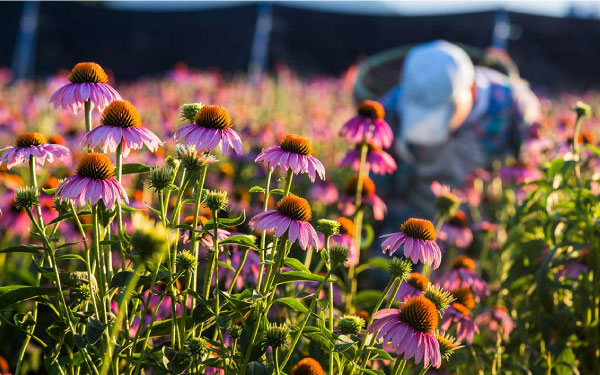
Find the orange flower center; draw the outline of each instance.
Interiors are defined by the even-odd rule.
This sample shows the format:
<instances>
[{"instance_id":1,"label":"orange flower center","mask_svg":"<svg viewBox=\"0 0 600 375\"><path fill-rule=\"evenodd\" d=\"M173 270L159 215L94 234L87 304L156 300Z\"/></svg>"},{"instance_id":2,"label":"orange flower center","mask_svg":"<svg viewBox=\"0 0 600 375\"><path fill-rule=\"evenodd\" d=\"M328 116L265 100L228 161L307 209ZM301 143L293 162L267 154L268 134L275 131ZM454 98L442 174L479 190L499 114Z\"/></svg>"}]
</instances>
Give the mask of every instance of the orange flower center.
<instances>
[{"instance_id":1,"label":"orange flower center","mask_svg":"<svg viewBox=\"0 0 600 375\"><path fill-rule=\"evenodd\" d=\"M201 127L213 129L217 129L224 130L232 127L233 123L232 119L226 109L223 107L215 105L206 105L201 108L196 114L194 118L194 123Z\"/></svg>"},{"instance_id":2,"label":"orange flower center","mask_svg":"<svg viewBox=\"0 0 600 375\"><path fill-rule=\"evenodd\" d=\"M406 281L412 286L417 289L423 292L426 290L429 284L429 279L419 273L410 273Z\"/></svg>"},{"instance_id":3,"label":"orange flower center","mask_svg":"<svg viewBox=\"0 0 600 375\"><path fill-rule=\"evenodd\" d=\"M292 369L291 375L324 375L324 371L322 367L319 362L312 358L308 357L299 361Z\"/></svg>"},{"instance_id":4,"label":"orange flower center","mask_svg":"<svg viewBox=\"0 0 600 375\"><path fill-rule=\"evenodd\" d=\"M413 238L420 239L427 241L435 241L436 237L436 231L434 226L429 220L416 218L409 218L402 224L400 228L403 233Z\"/></svg>"},{"instance_id":5,"label":"orange flower center","mask_svg":"<svg viewBox=\"0 0 600 375\"><path fill-rule=\"evenodd\" d=\"M190 215L191 216L186 216L184 219L184 224L188 225L192 225L194 221L194 217ZM209 220L205 217L200 215L199 217L198 215L198 223L200 223L202 225L206 224Z\"/></svg>"},{"instance_id":6,"label":"orange flower center","mask_svg":"<svg viewBox=\"0 0 600 375\"><path fill-rule=\"evenodd\" d=\"M46 138L42 134L33 132L35 133L26 133L18 136L15 141L15 145L18 147L22 147L37 146L42 145L47 143Z\"/></svg>"},{"instance_id":7,"label":"orange flower center","mask_svg":"<svg viewBox=\"0 0 600 375\"><path fill-rule=\"evenodd\" d=\"M361 310L357 312L356 315L360 317L366 322L368 322L370 319L370 313L365 310Z\"/></svg>"},{"instance_id":8,"label":"orange flower center","mask_svg":"<svg viewBox=\"0 0 600 375\"><path fill-rule=\"evenodd\" d=\"M336 220L340 225L341 233L345 234L354 235L355 230L355 226L353 221L345 217L340 217Z\"/></svg>"},{"instance_id":9,"label":"orange flower center","mask_svg":"<svg viewBox=\"0 0 600 375\"><path fill-rule=\"evenodd\" d=\"M430 333L438 328L438 313L436 307L430 300L423 296L409 298L410 299L401 306L400 315L400 320L410 326L416 331L424 333Z\"/></svg>"},{"instance_id":10,"label":"orange flower center","mask_svg":"<svg viewBox=\"0 0 600 375\"><path fill-rule=\"evenodd\" d=\"M369 197L374 195L376 190L375 183L369 177L365 176L362 182L362 197ZM347 183L344 190L346 195L355 196L356 194L358 183L358 175L354 175Z\"/></svg>"},{"instance_id":11,"label":"orange flower center","mask_svg":"<svg viewBox=\"0 0 600 375\"><path fill-rule=\"evenodd\" d=\"M475 264L474 260L468 257L463 255L459 255L452 261L451 266L452 269L457 269L464 268L474 272L475 269Z\"/></svg>"},{"instance_id":12,"label":"orange flower center","mask_svg":"<svg viewBox=\"0 0 600 375\"><path fill-rule=\"evenodd\" d=\"M107 126L122 127L120 128L139 127L141 124L141 118L137 110L130 102L123 100L115 100L109 104L103 112L101 119L101 124Z\"/></svg>"},{"instance_id":13,"label":"orange flower center","mask_svg":"<svg viewBox=\"0 0 600 375\"><path fill-rule=\"evenodd\" d=\"M307 155L311 155L313 152L313 148L311 143L308 139L301 136L292 134L284 137L280 142L280 146L283 151L294 153L306 156Z\"/></svg>"},{"instance_id":14,"label":"orange flower center","mask_svg":"<svg viewBox=\"0 0 600 375\"><path fill-rule=\"evenodd\" d=\"M290 194L279 201L276 205L277 210L282 214L294 220L303 221L307 222L311 220L312 214L310 206L307 200L292 194Z\"/></svg>"},{"instance_id":15,"label":"orange flower center","mask_svg":"<svg viewBox=\"0 0 600 375\"><path fill-rule=\"evenodd\" d=\"M468 226L468 223L465 212L461 210L458 210L453 216L448 219L448 224L457 227L463 228Z\"/></svg>"},{"instance_id":16,"label":"orange flower center","mask_svg":"<svg viewBox=\"0 0 600 375\"><path fill-rule=\"evenodd\" d=\"M48 143L53 144L62 145L66 145L66 141L65 141L64 137L55 134L55 135L50 136L48 139Z\"/></svg>"},{"instance_id":17,"label":"orange flower center","mask_svg":"<svg viewBox=\"0 0 600 375\"><path fill-rule=\"evenodd\" d=\"M108 76L100 65L96 63L90 62L83 62L75 65L69 74L68 78L71 83L104 83L108 82Z\"/></svg>"},{"instance_id":18,"label":"orange flower center","mask_svg":"<svg viewBox=\"0 0 600 375\"><path fill-rule=\"evenodd\" d=\"M462 288L452 291L452 292L457 302L466 307L470 309L474 308L475 304L474 298L473 294L469 288Z\"/></svg>"},{"instance_id":19,"label":"orange flower center","mask_svg":"<svg viewBox=\"0 0 600 375\"><path fill-rule=\"evenodd\" d=\"M459 312L464 316L468 316L470 313L470 309L464 305L459 302L454 302L452 305L453 308Z\"/></svg>"},{"instance_id":20,"label":"orange flower center","mask_svg":"<svg viewBox=\"0 0 600 375\"><path fill-rule=\"evenodd\" d=\"M76 172L78 176L91 178L97 180L105 180L114 177L115 174L113 165L107 155L100 153L86 153L79 161L76 167Z\"/></svg>"},{"instance_id":21,"label":"orange flower center","mask_svg":"<svg viewBox=\"0 0 600 375\"><path fill-rule=\"evenodd\" d=\"M359 116L363 117L367 117L373 119L383 119L385 116L385 111L383 106L379 102L370 100L364 100L358 107L358 112Z\"/></svg>"}]
</instances>

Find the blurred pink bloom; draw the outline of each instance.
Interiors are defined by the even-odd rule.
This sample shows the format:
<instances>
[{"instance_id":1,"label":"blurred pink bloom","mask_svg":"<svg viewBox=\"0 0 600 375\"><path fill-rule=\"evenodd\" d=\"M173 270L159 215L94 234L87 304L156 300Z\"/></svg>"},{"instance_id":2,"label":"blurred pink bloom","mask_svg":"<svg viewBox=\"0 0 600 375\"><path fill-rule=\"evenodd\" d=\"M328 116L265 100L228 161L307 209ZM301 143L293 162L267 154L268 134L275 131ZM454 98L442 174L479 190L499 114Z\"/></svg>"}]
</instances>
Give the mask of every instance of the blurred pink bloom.
<instances>
[{"instance_id":1,"label":"blurred pink bloom","mask_svg":"<svg viewBox=\"0 0 600 375\"><path fill-rule=\"evenodd\" d=\"M443 274L437 281L445 290L456 290L462 288L471 288L477 297L481 297L489 294L489 290L486 282L474 272L475 270L475 262L470 258L459 254L452 262L450 266L450 270Z\"/></svg>"},{"instance_id":2,"label":"blurred pink bloom","mask_svg":"<svg viewBox=\"0 0 600 375\"><path fill-rule=\"evenodd\" d=\"M340 135L345 137L350 141L355 143L368 142L379 148L390 148L394 138L393 133L389 125L384 119L385 111L382 105L375 101L365 100L358 106L358 115L352 118L345 123L340 130Z\"/></svg>"},{"instance_id":3,"label":"blurred pink bloom","mask_svg":"<svg viewBox=\"0 0 600 375\"><path fill-rule=\"evenodd\" d=\"M459 210L443 224L439 234L439 238L448 244L453 245L459 248L465 248L469 246L474 238L471 230L468 226L466 215L463 211Z\"/></svg>"},{"instance_id":4,"label":"blurred pink bloom","mask_svg":"<svg viewBox=\"0 0 600 375\"><path fill-rule=\"evenodd\" d=\"M326 182L311 184L307 195L310 200L313 201L319 202L325 205L330 205L336 202L339 197L339 193L337 188L335 184Z\"/></svg>"},{"instance_id":5,"label":"blurred pink bloom","mask_svg":"<svg viewBox=\"0 0 600 375\"><path fill-rule=\"evenodd\" d=\"M451 306L446 309L440 325L442 331L446 332L454 325L456 325L456 338L461 341L465 341L469 344L473 343L474 333L479 332L478 328L470 317L470 311L467 307L455 301Z\"/></svg>"},{"instance_id":6,"label":"blurred pink bloom","mask_svg":"<svg viewBox=\"0 0 600 375\"><path fill-rule=\"evenodd\" d=\"M366 163L370 171L378 175L391 174L397 169L396 163L391 155L379 148L369 147L366 158ZM358 171L360 167L360 147L348 151L342 160L338 164L339 167L351 167L353 170Z\"/></svg>"},{"instance_id":7,"label":"blurred pink bloom","mask_svg":"<svg viewBox=\"0 0 600 375\"><path fill-rule=\"evenodd\" d=\"M400 246L404 245L404 256L409 259L415 264L419 262L431 265L433 269L437 269L440 265L441 261L441 252L439 247L435 241L435 228L430 221L423 219L410 218L401 225L400 232L384 235L379 238L386 238L381 244L384 254L388 249L390 257Z\"/></svg>"},{"instance_id":8,"label":"blurred pink bloom","mask_svg":"<svg viewBox=\"0 0 600 375\"><path fill-rule=\"evenodd\" d=\"M509 316L506 308L502 306L497 306L490 309L485 309L475 318L474 323L477 327L481 327L485 326L488 330L495 334L497 333L502 334L504 339L506 340L515 326L515 324Z\"/></svg>"},{"instance_id":9,"label":"blurred pink bloom","mask_svg":"<svg viewBox=\"0 0 600 375\"><path fill-rule=\"evenodd\" d=\"M55 144L48 144L46 139L41 133L25 133L17 137L15 141L15 146L5 146L0 148L0 152L5 151L0 157L0 164L7 163L8 170L20 163L28 162L31 156L36 157L36 166L43 166L46 161L52 163L55 157L61 160L70 157L70 152L68 148L64 146Z\"/></svg>"}]
</instances>

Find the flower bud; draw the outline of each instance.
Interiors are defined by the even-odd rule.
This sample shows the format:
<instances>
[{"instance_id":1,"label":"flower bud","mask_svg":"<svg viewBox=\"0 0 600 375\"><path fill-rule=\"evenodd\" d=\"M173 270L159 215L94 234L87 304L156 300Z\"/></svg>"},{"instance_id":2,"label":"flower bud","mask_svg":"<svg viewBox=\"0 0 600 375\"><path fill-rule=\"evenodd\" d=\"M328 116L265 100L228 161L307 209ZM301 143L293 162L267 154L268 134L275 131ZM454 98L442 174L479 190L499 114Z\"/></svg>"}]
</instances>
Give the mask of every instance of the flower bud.
<instances>
[{"instance_id":1,"label":"flower bud","mask_svg":"<svg viewBox=\"0 0 600 375\"><path fill-rule=\"evenodd\" d=\"M177 269L183 270L187 273L190 274L196 271L198 264L197 260L195 256L192 252L188 251L184 251L176 255L176 263Z\"/></svg>"},{"instance_id":2,"label":"flower bud","mask_svg":"<svg viewBox=\"0 0 600 375\"><path fill-rule=\"evenodd\" d=\"M453 216L456 212L460 205L459 198L455 195L451 193L447 193L436 197L435 206L436 210L441 217L446 217Z\"/></svg>"},{"instance_id":3,"label":"flower bud","mask_svg":"<svg viewBox=\"0 0 600 375\"><path fill-rule=\"evenodd\" d=\"M455 299L453 295L449 292L445 290L441 287L433 284L434 283L429 283L429 285L425 291L424 296L434 303L434 304L441 315Z\"/></svg>"},{"instance_id":4,"label":"flower bud","mask_svg":"<svg viewBox=\"0 0 600 375\"><path fill-rule=\"evenodd\" d=\"M229 336L234 340L239 338L241 336L242 330L243 329L242 326L235 324L227 331L229 332Z\"/></svg>"},{"instance_id":5,"label":"flower bud","mask_svg":"<svg viewBox=\"0 0 600 375\"><path fill-rule=\"evenodd\" d=\"M203 200L205 204L210 210L214 212L226 209L228 202L227 191L222 191L212 190L210 191L206 191L206 194Z\"/></svg>"},{"instance_id":6,"label":"flower bud","mask_svg":"<svg viewBox=\"0 0 600 375\"><path fill-rule=\"evenodd\" d=\"M60 197L56 196L53 199L53 205L52 207L61 215L65 214L70 211L70 205L68 200L61 200Z\"/></svg>"},{"instance_id":7,"label":"flower bud","mask_svg":"<svg viewBox=\"0 0 600 375\"><path fill-rule=\"evenodd\" d=\"M405 259L397 258L395 257L391 259L389 266L389 270L393 277L398 278L403 282L405 281L412 270L412 266L411 262Z\"/></svg>"},{"instance_id":8,"label":"flower bud","mask_svg":"<svg viewBox=\"0 0 600 375\"><path fill-rule=\"evenodd\" d=\"M340 245L335 243L329 248L329 256L333 267L340 265L344 265L348 260L349 248L345 246Z\"/></svg>"},{"instance_id":9,"label":"flower bud","mask_svg":"<svg viewBox=\"0 0 600 375\"><path fill-rule=\"evenodd\" d=\"M575 106L574 110L579 118L587 118L591 117L592 113L592 111L591 107L587 104L580 101L578 101Z\"/></svg>"},{"instance_id":10,"label":"flower bud","mask_svg":"<svg viewBox=\"0 0 600 375\"><path fill-rule=\"evenodd\" d=\"M173 169L170 167L158 167L152 169L149 176L149 187L155 189L156 192L160 192L166 190L171 190L174 186L172 185L173 173Z\"/></svg>"},{"instance_id":11,"label":"flower bud","mask_svg":"<svg viewBox=\"0 0 600 375\"><path fill-rule=\"evenodd\" d=\"M39 192L33 187L29 186L25 186L17 189L15 199L15 206L18 210L22 208L31 209L35 205L39 205Z\"/></svg>"},{"instance_id":12,"label":"flower bud","mask_svg":"<svg viewBox=\"0 0 600 375\"><path fill-rule=\"evenodd\" d=\"M130 241L134 254L139 257L141 261L148 262L162 258L163 254L168 250L169 244L169 233L162 223L153 220L141 213L137 212L132 216L133 226L135 229L131 236Z\"/></svg>"},{"instance_id":13,"label":"flower bud","mask_svg":"<svg viewBox=\"0 0 600 375\"><path fill-rule=\"evenodd\" d=\"M193 123L195 117L198 112L202 107L202 103L189 103L187 104L183 104L181 107L180 115L182 120L188 120Z\"/></svg>"},{"instance_id":14,"label":"flower bud","mask_svg":"<svg viewBox=\"0 0 600 375\"><path fill-rule=\"evenodd\" d=\"M207 354L208 350L206 341L200 337L191 337L185 341L185 346L190 355L195 357L200 358Z\"/></svg>"},{"instance_id":15,"label":"flower bud","mask_svg":"<svg viewBox=\"0 0 600 375\"><path fill-rule=\"evenodd\" d=\"M443 359L447 361L452 355L455 351L463 347L460 342L456 340L456 338L446 333L441 334L437 332L436 336L439 346L441 355Z\"/></svg>"},{"instance_id":16,"label":"flower bud","mask_svg":"<svg viewBox=\"0 0 600 375\"><path fill-rule=\"evenodd\" d=\"M169 167L176 169L180 162L178 160L171 156L167 156L165 159L165 164Z\"/></svg>"},{"instance_id":17,"label":"flower bud","mask_svg":"<svg viewBox=\"0 0 600 375\"><path fill-rule=\"evenodd\" d=\"M339 320L338 325L342 333L348 335L348 334L359 335L364 327L365 323L364 319L358 316L354 315L345 315Z\"/></svg>"},{"instance_id":18,"label":"flower bud","mask_svg":"<svg viewBox=\"0 0 600 375\"><path fill-rule=\"evenodd\" d=\"M180 160L181 163L186 170L193 173L200 171L201 168L209 164L218 161L215 157L211 155L206 155L206 154L197 152L195 146L176 145L176 159Z\"/></svg>"},{"instance_id":19,"label":"flower bud","mask_svg":"<svg viewBox=\"0 0 600 375\"><path fill-rule=\"evenodd\" d=\"M267 346L271 346L274 349L280 348L284 348L287 346L287 342L289 338L289 326L282 324L281 325L275 324L270 324L267 330L265 337L265 342Z\"/></svg>"},{"instance_id":20,"label":"flower bud","mask_svg":"<svg viewBox=\"0 0 600 375\"><path fill-rule=\"evenodd\" d=\"M322 233L327 237L330 236L334 236L339 234L341 225L340 223L334 220L323 219L319 219L317 223L317 230Z\"/></svg>"}]
</instances>

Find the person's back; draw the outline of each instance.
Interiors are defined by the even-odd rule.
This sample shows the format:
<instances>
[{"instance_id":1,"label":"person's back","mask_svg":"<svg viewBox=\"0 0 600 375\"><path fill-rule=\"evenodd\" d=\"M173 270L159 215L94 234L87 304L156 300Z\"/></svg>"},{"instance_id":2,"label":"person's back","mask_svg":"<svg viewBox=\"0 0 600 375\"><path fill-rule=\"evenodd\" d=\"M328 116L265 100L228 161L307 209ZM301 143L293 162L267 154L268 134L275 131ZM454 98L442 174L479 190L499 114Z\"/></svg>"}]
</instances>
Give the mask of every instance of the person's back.
<instances>
[{"instance_id":1,"label":"person's back","mask_svg":"<svg viewBox=\"0 0 600 375\"><path fill-rule=\"evenodd\" d=\"M433 180L456 187L462 186L469 174L479 167L485 167L495 158L510 153L517 154L527 123L536 117L536 99L528 88L521 83L517 84L504 75L488 68L474 67L465 52L458 47L443 41L437 41L414 48L407 56L402 82L381 100L388 114L387 120L399 134L395 149L405 164L399 170L404 171L395 177L393 197L400 197L400 202L410 205L402 210L411 215L430 217L434 215L433 196L430 187ZM530 112L523 118L523 102L528 103Z\"/></svg>"}]
</instances>

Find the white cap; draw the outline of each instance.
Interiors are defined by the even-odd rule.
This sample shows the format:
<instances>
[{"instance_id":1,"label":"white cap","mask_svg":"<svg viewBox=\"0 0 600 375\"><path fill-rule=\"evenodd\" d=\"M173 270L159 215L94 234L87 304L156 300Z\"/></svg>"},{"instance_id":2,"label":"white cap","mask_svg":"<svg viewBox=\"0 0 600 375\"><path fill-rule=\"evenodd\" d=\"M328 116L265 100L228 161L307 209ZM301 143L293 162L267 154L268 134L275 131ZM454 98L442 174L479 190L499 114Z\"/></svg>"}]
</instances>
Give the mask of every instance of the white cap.
<instances>
[{"instance_id":1,"label":"white cap","mask_svg":"<svg viewBox=\"0 0 600 375\"><path fill-rule=\"evenodd\" d=\"M419 145L433 145L445 142L450 132L449 122L454 113L456 100L471 94L471 89L475 76L474 67L469 57L463 49L446 41L438 40L421 45L410 50L405 59L401 86L403 91L399 104L400 112L402 116L401 126L400 143L411 143Z\"/></svg>"}]
</instances>

